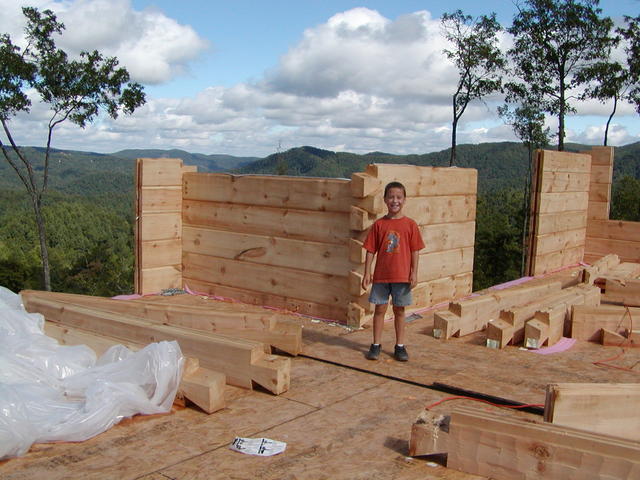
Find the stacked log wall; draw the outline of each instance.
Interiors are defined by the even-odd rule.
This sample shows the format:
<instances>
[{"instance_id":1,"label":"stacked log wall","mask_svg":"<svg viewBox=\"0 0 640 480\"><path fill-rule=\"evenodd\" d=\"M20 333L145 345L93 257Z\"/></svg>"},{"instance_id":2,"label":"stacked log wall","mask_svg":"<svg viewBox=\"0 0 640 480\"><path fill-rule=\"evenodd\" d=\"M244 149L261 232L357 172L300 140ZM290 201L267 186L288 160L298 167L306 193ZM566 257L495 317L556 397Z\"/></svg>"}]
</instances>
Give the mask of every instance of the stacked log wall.
<instances>
[{"instance_id":1,"label":"stacked log wall","mask_svg":"<svg viewBox=\"0 0 640 480\"><path fill-rule=\"evenodd\" d=\"M195 167L183 166L181 159L159 158L161 159L138 159L136 165L135 227L135 268L134 287L137 294L157 293L163 289L181 287L182 283L182 240L182 176L184 172L194 171Z\"/></svg>"},{"instance_id":2,"label":"stacked log wall","mask_svg":"<svg viewBox=\"0 0 640 480\"><path fill-rule=\"evenodd\" d=\"M309 178L276 176L195 173L184 175L183 200L183 282L191 289L256 304L266 305L345 322L349 300L348 274L349 270L349 213L351 198L349 181L344 179Z\"/></svg>"},{"instance_id":3,"label":"stacked log wall","mask_svg":"<svg viewBox=\"0 0 640 480\"><path fill-rule=\"evenodd\" d=\"M427 167L404 165L370 165L366 172L354 174L351 180L339 179L184 172L180 160L162 159L162 169L174 171L172 182L153 186L157 198L163 198L163 190L173 201L158 211L138 208L139 224L145 226L153 219L155 238L139 234L141 240L155 242L157 255L151 255L158 280L138 292L143 293L181 285L192 290L251 303L276 307L359 326L371 318L372 308L361 286L365 254L361 243L374 220L386 213L383 197L384 184L396 180L406 185L408 197L404 212L418 223L427 247L420 254L419 283L414 292L414 307L423 307L465 296L471 292L476 209L477 171L472 169ZM143 266L150 251L141 248L135 275L147 274ZM168 256L160 253L159 245L165 241L174 247ZM149 186L143 182L138 184L138 195L144 199ZM160 166L146 159L138 164L142 172L147 163ZM154 219L157 213L165 214L162 224Z\"/></svg>"},{"instance_id":4,"label":"stacked log wall","mask_svg":"<svg viewBox=\"0 0 640 480\"><path fill-rule=\"evenodd\" d=\"M464 168L421 167L409 165L374 164L368 166L365 172L353 174L351 187L354 201L351 213L352 242L354 255L352 259L357 265L353 272L352 291L354 297L349 310L351 324L360 324L369 320L372 310L365 307L367 294L358 287L362 277L365 254L361 243L375 220L386 213L383 197L384 186L391 181L399 181L406 187L407 199L403 210L404 214L417 222L426 246L419 254L418 284L413 291L413 302L415 307L426 307L466 296L472 292L477 188L477 170Z\"/></svg>"},{"instance_id":5,"label":"stacked log wall","mask_svg":"<svg viewBox=\"0 0 640 480\"><path fill-rule=\"evenodd\" d=\"M591 155L543 150L538 152L536 177L532 183L532 227L530 234L527 271L529 275L539 275L548 273L566 266L579 263L583 260L586 240L587 214L590 204Z\"/></svg>"},{"instance_id":6,"label":"stacked log wall","mask_svg":"<svg viewBox=\"0 0 640 480\"><path fill-rule=\"evenodd\" d=\"M609 220L613 171L614 153L613 147L594 147L592 151L592 167L588 218L586 236L586 247L584 259L588 264L609 253L616 253L622 262L640 263L640 222Z\"/></svg>"}]
</instances>

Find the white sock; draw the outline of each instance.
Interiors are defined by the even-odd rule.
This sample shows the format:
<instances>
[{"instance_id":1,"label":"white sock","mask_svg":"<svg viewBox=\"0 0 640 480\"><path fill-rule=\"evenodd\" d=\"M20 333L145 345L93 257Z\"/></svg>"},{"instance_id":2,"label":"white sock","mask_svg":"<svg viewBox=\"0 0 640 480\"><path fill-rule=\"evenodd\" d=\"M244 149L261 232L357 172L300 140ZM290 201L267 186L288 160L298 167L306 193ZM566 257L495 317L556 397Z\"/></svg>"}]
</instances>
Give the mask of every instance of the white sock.
<instances>
[{"instance_id":1,"label":"white sock","mask_svg":"<svg viewBox=\"0 0 640 480\"><path fill-rule=\"evenodd\" d=\"M404 344L395 344L399 347L404 347Z\"/></svg>"}]
</instances>

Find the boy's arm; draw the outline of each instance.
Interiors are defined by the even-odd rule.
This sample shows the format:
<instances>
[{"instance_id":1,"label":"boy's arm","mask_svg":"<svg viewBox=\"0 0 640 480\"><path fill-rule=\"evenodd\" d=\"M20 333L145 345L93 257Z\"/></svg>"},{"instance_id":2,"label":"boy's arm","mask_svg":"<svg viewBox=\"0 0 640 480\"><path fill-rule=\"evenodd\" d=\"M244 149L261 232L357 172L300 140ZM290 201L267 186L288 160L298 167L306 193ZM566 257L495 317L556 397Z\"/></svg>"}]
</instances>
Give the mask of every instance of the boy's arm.
<instances>
[{"instance_id":1,"label":"boy's arm","mask_svg":"<svg viewBox=\"0 0 640 480\"><path fill-rule=\"evenodd\" d=\"M364 273L362 281L362 288L366 291L371 284L373 279L373 272L371 271L371 267L374 256L374 253L367 251L366 256Z\"/></svg>"},{"instance_id":2,"label":"boy's arm","mask_svg":"<svg viewBox=\"0 0 640 480\"><path fill-rule=\"evenodd\" d=\"M414 288L417 284L417 278L419 259L419 250L415 250L411 252L411 258L410 281L410 288Z\"/></svg>"}]
</instances>

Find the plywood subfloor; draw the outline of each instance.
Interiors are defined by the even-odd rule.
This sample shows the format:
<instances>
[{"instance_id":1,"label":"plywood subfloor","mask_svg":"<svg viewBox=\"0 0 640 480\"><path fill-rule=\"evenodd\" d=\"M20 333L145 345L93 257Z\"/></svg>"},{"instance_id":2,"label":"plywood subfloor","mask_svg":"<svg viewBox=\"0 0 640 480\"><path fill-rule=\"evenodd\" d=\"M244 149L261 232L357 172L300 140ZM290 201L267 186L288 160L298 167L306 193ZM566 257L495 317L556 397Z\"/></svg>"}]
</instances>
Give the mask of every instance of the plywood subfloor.
<instances>
[{"instance_id":1,"label":"plywood subfloor","mask_svg":"<svg viewBox=\"0 0 640 480\"><path fill-rule=\"evenodd\" d=\"M351 331L317 323L305 322L303 333L305 355L316 358L426 385L440 384L529 404L543 404L546 384L561 382L632 383L640 381L640 351L636 349L623 350L618 347L607 347L580 340L568 351L546 355L536 354L518 347L509 346L502 350L489 349L485 345L486 338L482 332L459 338L439 340L432 337L433 312L407 324L407 347L411 360L405 364L400 364L392 359L394 335L392 322L386 322L382 344L383 352L379 361L368 361L363 357L372 340L371 328ZM593 364L608 359L613 366L632 369L628 370Z\"/></svg>"},{"instance_id":2,"label":"plywood subfloor","mask_svg":"<svg viewBox=\"0 0 640 480\"><path fill-rule=\"evenodd\" d=\"M411 425L422 408L443 398L443 394L424 388L304 358L294 358L291 390L282 396L227 387L228 408L209 416L191 408L177 409L166 415L135 417L86 442L35 445L26 456L0 463L0 477L4 480L44 478L48 480L67 479L135 479L156 480L179 479L402 479L406 480L429 479L471 480L482 478L450 470L422 459L407 457ZM287 449L283 454L272 457L255 457L234 452L227 448L235 436L264 437L287 442ZM435 408L444 410L450 407L444 404ZM462 400L458 403L476 403Z\"/></svg>"},{"instance_id":3,"label":"plywood subfloor","mask_svg":"<svg viewBox=\"0 0 640 480\"><path fill-rule=\"evenodd\" d=\"M482 333L446 341L435 340L431 335L432 315L424 314L422 318L407 324L407 344L411 358L405 365L391 359L393 344L393 324L386 325L381 359L373 363L363 357L371 340L371 329L354 331L297 317L304 325L304 356L292 358L291 390L280 396L228 387L226 393L229 407L210 416L191 408L173 410L172 414L133 418L86 442L37 445L25 456L0 463L0 479L143 479L148 480L185 479L444 479L467 480L480 478L407 457L411 425L420 410L449 395L426 387L437 383L526 403L543 403L545 384L552 382L638 382L640 367L640 351L579 342L570 351L544 356L510 347L502 351L486 349ZM253 457L230 451L228 446L236 436L270 438L287 442L287 452L271 458ZM183 295L151 300L161 302L211 305L212 300ZM457 400L434 407L447 414L455 403L471 404L479 408L493 408L477 402ZM612 364L629 370L593 365L597 361L608 360ZM525 416L530 414L507 411L509 415ZM239 309L257 308L233 303Z\"/></svg>"}]
</instances>

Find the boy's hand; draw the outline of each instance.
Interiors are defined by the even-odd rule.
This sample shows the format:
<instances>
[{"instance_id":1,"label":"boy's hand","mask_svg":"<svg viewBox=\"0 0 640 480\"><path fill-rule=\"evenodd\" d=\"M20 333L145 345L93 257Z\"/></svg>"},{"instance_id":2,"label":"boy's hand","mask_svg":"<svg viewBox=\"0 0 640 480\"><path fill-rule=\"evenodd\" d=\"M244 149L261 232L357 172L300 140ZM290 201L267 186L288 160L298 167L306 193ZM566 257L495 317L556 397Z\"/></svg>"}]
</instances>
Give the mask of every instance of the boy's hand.
<instances>
[{"instance_id":1,"label":"boy's hand","mask_svg":"<svg viewBox=\"0 0 640 480\"><path fill-rule=\"evenodd\" d=\"M411 272L410 277L410 288L413 289L417 284L417 273L415 272Z\"/></svg>"},{"instance_id":2,"label":"boy's hand","mask_svg":"<svg viewBox=\"0 0 640 480\"><path fill-rule=\"evenodd\" d=\"M373 274L371 273L365 273L362 280L362 288L365 290L367 290L371 284L373 279Z\"/></svg>"}]
</instances>

